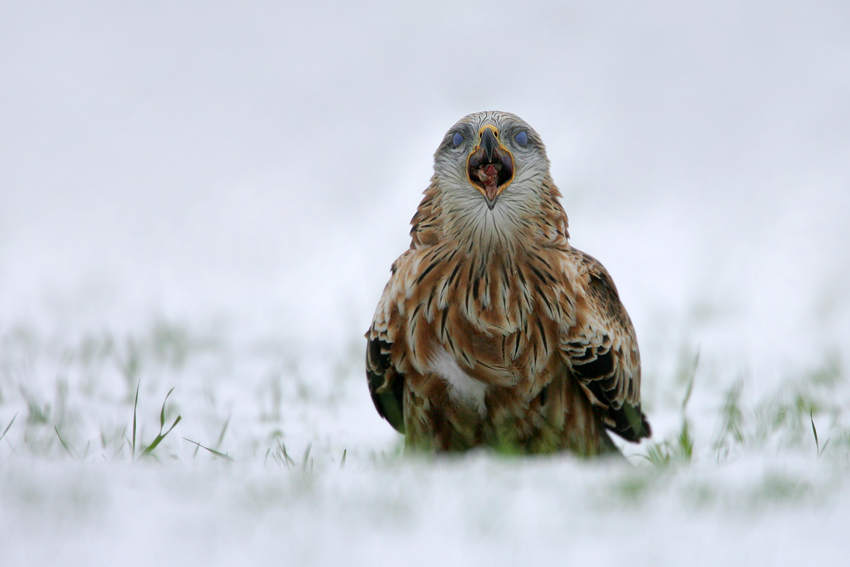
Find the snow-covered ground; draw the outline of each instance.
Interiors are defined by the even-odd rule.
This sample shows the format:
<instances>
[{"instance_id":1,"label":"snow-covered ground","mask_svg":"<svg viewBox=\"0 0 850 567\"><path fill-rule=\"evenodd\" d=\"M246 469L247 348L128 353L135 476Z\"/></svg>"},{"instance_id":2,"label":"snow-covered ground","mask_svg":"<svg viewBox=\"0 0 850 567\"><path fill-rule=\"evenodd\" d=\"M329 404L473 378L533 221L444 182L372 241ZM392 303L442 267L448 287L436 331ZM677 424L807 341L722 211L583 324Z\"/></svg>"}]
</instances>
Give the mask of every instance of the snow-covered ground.
<instances>
[{"instance_id":1,"label":"snow-covered ground","mask_svg":"<svg viewBox=\"0 0 850 567\"><path fill-rule=\"evenodd\" d=\"M850 551L850 384L850 10L846 2L437 2L424 4L369 2L9 2L0 4L0 565L438 564L841 565ZM580 462L566 456L511 460L481 452L454 459L404 458L398 437L373 409L365 386L362 339L394 258L408 246L408 223L430 178L432 155L446 129L469 111L508 110L525 118L543 136L571 223L572 243L600 259L612 274L637 328L644 366L643 398L655 433L652 443L623 447L634 467ZM168 434L147 456L139 456L161 433Z\"/></svg>"}]
</instances>

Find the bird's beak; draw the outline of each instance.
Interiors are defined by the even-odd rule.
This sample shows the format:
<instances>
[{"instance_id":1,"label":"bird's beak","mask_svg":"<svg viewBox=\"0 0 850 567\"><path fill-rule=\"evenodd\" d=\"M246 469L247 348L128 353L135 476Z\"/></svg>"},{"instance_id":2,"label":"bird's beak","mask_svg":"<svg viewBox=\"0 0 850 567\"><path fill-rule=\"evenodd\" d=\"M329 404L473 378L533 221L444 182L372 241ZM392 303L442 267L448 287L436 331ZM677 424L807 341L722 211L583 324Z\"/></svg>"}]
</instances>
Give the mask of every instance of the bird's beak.
<instances>
[{"instance_id":1,"label":"bird's beak","mask_svg":"<svg viewBox=\"0 0 850 567\"><path fill-rule=\"evenodd\" d=\"M467 172L470 183L485 197L488 207L492 210L498 197L511 182L514 176L514 161L511 152L504 147L498 139L499 133L497 127L490 125L485 125L479 131L479 143L468 157L467 166Z\"/></svg>"}]
</instances>

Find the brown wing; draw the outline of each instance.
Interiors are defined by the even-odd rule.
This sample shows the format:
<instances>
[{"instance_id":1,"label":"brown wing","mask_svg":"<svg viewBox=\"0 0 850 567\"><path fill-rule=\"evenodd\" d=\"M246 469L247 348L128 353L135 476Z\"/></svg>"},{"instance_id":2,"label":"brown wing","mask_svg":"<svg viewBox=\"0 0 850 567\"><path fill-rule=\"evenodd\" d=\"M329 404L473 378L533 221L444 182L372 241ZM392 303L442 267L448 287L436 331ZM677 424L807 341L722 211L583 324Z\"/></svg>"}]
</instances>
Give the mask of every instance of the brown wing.
<instances>
[{"instance_id":1,"label":"brown wing","mask_svg":"<svg viewBox=\"0 0 850 567\"><path fill-rule=\"evenodd\" d=\"M379 303L371 326L365 335L367 340L366 361L366 369L370 393L376 409L399 433L405 434L403 409L404 375L398 372L391 360L391 352L394 340L394 329L390 327L389 304L390 298L395 290L397 266L398 261L392 266L392 276L385 289Z\"/></svg>"},{"instance_id":2,"label":"brown wing","mask_svg":"<svg viewBox=\"0 0 850 567\"><path fill-rule=\"evenodd\" d=\"M617 290L607 270L594 258L580 251L573 249L581 280L584 284L586 301L578 304L576 323L562 341L561 348L568 365L593 404L600 408L607 427L628 441L635 442L652 434L649 424L641 410L640 397L640 359L637 341L631 321L619 298Z\"/></svg>"}]
</instances>

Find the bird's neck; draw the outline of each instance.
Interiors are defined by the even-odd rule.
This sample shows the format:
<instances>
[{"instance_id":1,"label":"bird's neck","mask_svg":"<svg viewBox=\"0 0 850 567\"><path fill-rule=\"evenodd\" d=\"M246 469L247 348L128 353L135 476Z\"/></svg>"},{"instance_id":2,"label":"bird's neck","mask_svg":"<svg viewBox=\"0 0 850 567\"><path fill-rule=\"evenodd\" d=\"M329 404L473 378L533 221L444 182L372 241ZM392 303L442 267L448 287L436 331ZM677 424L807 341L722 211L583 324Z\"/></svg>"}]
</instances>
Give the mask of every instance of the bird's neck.
<instances>
[{"instance_id":1,"label":"bird's neck","mask_svg":"<svg viewBox=\"0 0 850 567\"><path fill-rule=\"evenodd\" d=\"M412 221L411 237L413 247L452 243L473 256L515 255L518 249L533 247L552 247L564 249L569 247L568 218L559 201L560 193L553 183L547 180L538 192L529 195L522 200L511 194L503 195L491 210L483 199L476 195L441 192L435 182L429 187Z\"/></svg>"}]
</instances>

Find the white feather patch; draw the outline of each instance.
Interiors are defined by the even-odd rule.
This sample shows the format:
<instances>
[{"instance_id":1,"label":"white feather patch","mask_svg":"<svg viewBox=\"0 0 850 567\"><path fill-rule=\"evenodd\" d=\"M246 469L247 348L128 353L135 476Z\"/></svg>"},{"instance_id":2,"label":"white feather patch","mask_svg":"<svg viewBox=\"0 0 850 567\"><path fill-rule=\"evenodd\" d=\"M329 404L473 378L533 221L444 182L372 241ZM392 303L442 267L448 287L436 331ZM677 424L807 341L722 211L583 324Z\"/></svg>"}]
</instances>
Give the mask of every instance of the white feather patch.
<instances>
[{"instance_id":1,"label":"white feather patch","mask_svg":"<svg viewBox=\"0 0 850 567\"><path fill-rule=\"evenodd\" d=\"M431 366L430 370L442 378L447 382L449 394L453 399L474 407L483 418L486 414L485 400L487 385L467 375L460 367L455 358L440 346L429 361Z\"/></svg>"}]
</instances>

